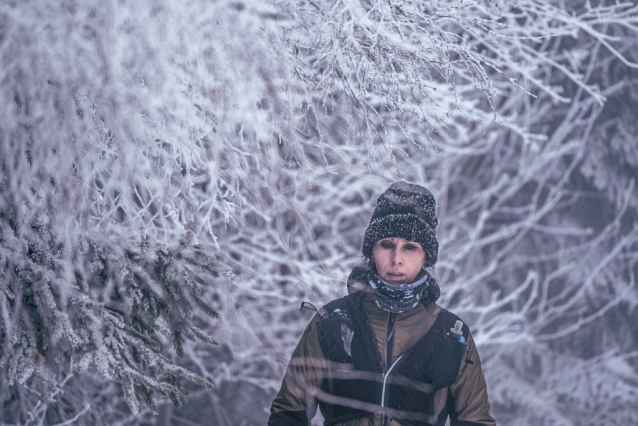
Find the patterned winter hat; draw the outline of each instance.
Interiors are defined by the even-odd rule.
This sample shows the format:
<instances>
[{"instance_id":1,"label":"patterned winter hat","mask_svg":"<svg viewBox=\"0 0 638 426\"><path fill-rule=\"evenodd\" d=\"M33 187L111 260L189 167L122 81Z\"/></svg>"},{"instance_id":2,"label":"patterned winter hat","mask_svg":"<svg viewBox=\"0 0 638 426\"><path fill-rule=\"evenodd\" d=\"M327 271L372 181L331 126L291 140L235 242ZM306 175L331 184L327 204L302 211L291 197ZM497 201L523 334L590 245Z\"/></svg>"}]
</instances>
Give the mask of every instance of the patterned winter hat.
<instances>
[{"instance_id":1,"label":"patterned winter hat","mask_svg":"<svg viewBox=\"0 0 638 426\"><path fill-rule=\"evenodd\" d=\"M385 192L378 197L369 225L365 233L362 250L363 256L371 260L373 245L382 238L398 237L417 242L423 247L427 254L425 263L425 267L434 265L437 261L439 244L436 235L436 228L439 222L435 215L436 211L436 202L430 191L419 185L403 182L395 182Z\"/></svg>"}]
</instances>

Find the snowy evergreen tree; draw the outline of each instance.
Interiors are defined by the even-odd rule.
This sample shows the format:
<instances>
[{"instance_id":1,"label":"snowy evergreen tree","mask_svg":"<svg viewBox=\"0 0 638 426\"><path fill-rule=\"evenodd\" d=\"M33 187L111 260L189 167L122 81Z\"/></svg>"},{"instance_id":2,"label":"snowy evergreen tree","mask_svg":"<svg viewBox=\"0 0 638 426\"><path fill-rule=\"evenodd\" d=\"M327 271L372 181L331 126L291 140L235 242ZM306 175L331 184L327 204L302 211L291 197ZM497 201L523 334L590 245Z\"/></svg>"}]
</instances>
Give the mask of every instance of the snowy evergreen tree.
<instances>
[{"instance_id":1,"label":"snowy evergreen tree","mask_svg":"<svg viewBox=\"0 0 638 426\"><path fill-rule=\"evenodd\" d=\"M636 46L638 8L630 3L462 1L308 1L276 0L248 3L224 1L85 2L34 0L0 5L0 272L0 338L2 421L7 424L109 424L170 423L262 424L291 352L310 317L297 309L303 299L319 305L345 293L345 276L360 259L361 240L376 197L393 180L405 179L429 186L439 200L441 254L438 266L444 304L470 323L484 362L495 417L504 424L636 424L637 331L635 324L637 244L635 182L638 164L633 107L638 96ZM172 407L188 388L187 410Z\"/></svg>"}]
</instances>

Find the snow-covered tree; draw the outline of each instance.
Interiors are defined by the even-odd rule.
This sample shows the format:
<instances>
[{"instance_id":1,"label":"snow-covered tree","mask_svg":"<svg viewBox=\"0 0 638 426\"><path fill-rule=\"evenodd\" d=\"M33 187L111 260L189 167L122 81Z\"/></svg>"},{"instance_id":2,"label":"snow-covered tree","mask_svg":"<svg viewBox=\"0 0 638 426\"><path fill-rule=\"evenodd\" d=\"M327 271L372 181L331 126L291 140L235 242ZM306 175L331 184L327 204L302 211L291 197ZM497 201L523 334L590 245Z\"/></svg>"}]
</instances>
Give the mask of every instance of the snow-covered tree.
<instances>
[{"instance_id":1,"label":"snow-covered tree","mask_svg":"<svg viewBox=\"0 0 638 426\"><path fill-rule=\"evenodd\" d=\"M495 415L507 424L635 424L636 329L628 320L636 307L636 204L634 184L638 155L633 136L632 104L636 96L636 7L629 3L458 1L307 1L277 0L249 3L224 1L86 2L34 0L0 5L0 168L0 350L4 423L83 423L213 421L218 425L262 422L291 352L310 315L297 309L302 299L320 304L345 293L345 276L360 259L360 244L376 196L393 180L404 179L430 186L439 201L441 254L438 266L444 303L472 325L485 364ZM187 386L189 411L169 408ZM242 410L240 394L254 402ZM597 341L584 343L584 336L599 335ZM148 417L160 404L160 417Z\"/></svg>"}]
</instances>

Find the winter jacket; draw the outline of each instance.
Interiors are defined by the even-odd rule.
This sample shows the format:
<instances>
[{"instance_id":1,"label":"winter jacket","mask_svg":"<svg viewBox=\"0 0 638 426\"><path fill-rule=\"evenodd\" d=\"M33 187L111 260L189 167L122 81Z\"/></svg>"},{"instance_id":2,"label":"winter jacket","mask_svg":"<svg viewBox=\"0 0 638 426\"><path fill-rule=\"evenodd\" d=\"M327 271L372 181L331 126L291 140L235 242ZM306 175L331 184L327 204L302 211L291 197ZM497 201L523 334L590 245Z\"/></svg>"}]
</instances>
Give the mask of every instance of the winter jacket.
<instances>
[{"instance_id":1,"label":"winter jacket","mask_svg":"<svg viewBox=\"0 0 638 426\"><path fill-rule=\"evenodd\" d=\"M316 314L306 329L292 356L280 390L272 404L268 426L307 426L315 415L319 398L323 401L329 400L332 387L342 372L336 371L337 365L327 359L319 339L317 323L322 317ZM462 358L458 377L451 386L436 390L430 402L432 412L429 418L413 424L425 425L444 425L447 417L451 418L451 426L495 426L495 420L491 417L485 380L482 372L480 360L472 336L468 333L465 354ZM367 284L350 281L347 286L350 294L361 290L361 304L374 337L379 360L387 368L419 342L432 327L443 309L436 303L420 304L405 313L393 314L394 326L391 340L387 338L390 313L378 308ZM409 422L378 412L337 423L340 426L402 426Z\"/></svg>"}]
</instances>

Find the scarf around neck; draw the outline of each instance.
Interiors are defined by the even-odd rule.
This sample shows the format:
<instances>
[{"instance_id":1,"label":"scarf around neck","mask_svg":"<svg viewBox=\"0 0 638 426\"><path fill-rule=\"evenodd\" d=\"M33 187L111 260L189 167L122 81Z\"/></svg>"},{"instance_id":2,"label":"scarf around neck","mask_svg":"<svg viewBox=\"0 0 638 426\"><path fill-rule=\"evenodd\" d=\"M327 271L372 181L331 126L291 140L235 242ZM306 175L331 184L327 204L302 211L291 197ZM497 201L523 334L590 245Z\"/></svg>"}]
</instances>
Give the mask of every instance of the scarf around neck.
<instances>
[{"instance_id":1,"label":"scarf around neck","mask_svg":"<svg viewBox=\"0 0 638 426\"><path fill-rule=\"evenodd\" d=\"M437 283L430 275L423 271L415 282L407 284L402 284L396 285L388 283L382 279L373 271L369 271L368 276L368 282L372 288L375 301L378 307L388 312L395 313L402 313L412 309L423 299L427 297L431 298L430 302L434 302L438 297L440 293Z\"/></svg>"}]
</instances>

